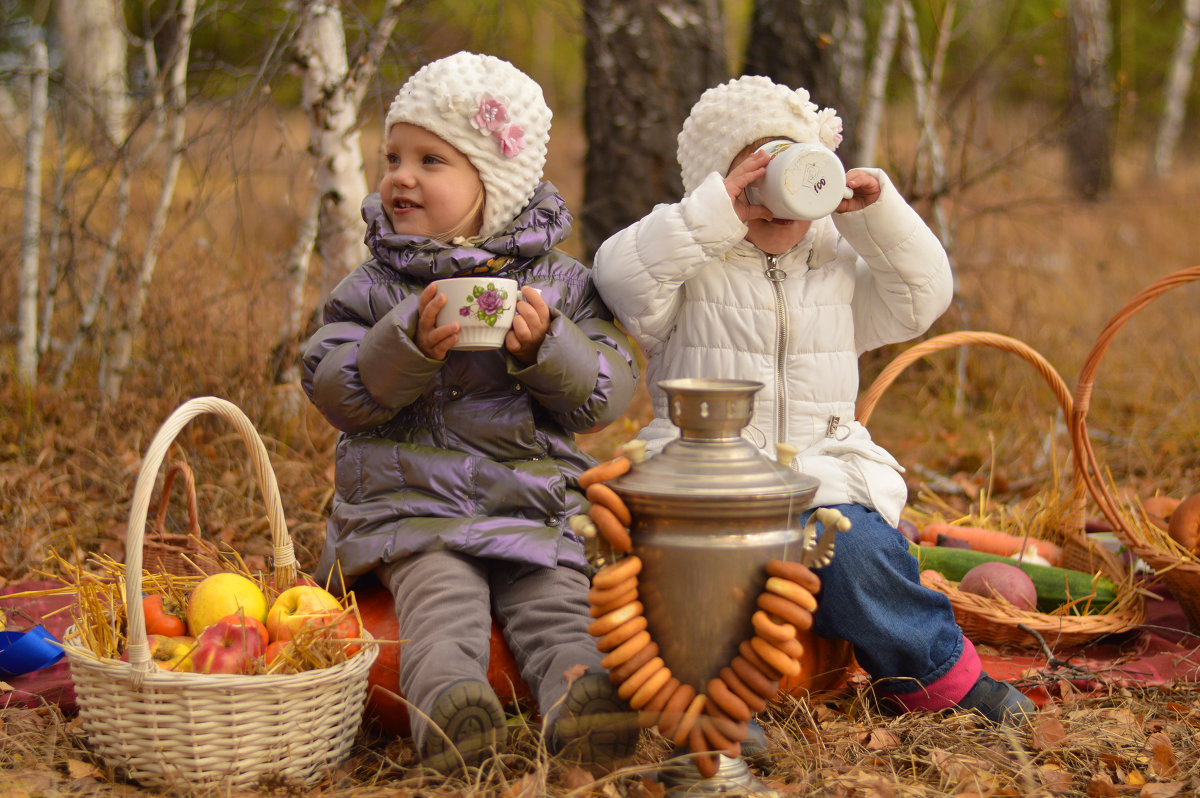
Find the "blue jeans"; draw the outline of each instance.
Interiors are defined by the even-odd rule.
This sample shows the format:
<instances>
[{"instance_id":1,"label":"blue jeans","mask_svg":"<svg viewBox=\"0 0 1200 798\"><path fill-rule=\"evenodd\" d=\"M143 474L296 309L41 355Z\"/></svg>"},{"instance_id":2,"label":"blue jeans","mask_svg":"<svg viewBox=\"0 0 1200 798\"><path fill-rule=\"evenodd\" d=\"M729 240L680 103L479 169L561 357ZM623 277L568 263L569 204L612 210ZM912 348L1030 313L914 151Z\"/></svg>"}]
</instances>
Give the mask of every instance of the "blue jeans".
<instances>
[{"instance_id":1,"label":"blue jeans","mask_svg":"<svg viewBox=\"0 0 1200 798\"><path fill-rule=\"evenodd\" d=\"M876 681L876 689L882 692L907 693L931 684L953 667L963 652L963 634L955 620L949 600L943 594L921 586L917 560L908 552L905 537L875 512L859 505L837 505L833 506L851 521L852 530L838 534L832 563L816 571L823 582L813 628L819 636L844 639L852 643L857 661Z\"/></svg>"}]
</instances>

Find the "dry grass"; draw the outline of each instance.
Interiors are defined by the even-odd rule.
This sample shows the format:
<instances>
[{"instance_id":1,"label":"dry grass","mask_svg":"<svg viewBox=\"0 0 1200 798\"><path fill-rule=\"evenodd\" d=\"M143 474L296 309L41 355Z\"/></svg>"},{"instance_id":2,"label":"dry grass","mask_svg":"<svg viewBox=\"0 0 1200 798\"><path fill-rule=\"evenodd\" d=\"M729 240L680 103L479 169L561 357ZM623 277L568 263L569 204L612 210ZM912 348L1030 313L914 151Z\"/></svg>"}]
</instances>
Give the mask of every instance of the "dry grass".
<instances>
[{"instance_id":1,"label":"dry grass","mask_svg":"<svg viewBox=\"0 0 1200 798\"><path fill-rule=\"evenodd\" d=\"M134 372L121 402L105 408L96 398L91 360L64 390L17 391L8 371L0 372L0 582L27 579L45 567L47 551L60 552L65 568L80 567L85 549L123 560L129 501L143 452L160 423L188 397L222 395L246 411L270 450L301 569L310 570L318 556L330 496L333 431L304 401L292 412L293 388L273 385L272 338L285 310L281 260L299 219L307 186L295 120L262 119L237 131L238 146L257 148L261 156L227 168L212 159L214 184L186 183L188 211L159 267ZM760 776L783 795L1186 795L1199 791L1200 694L1195 687L1079 695L1052 673L1036 676L1055 696L1032 729L1013 733L981 727L972 717L885 716L876 708L866 683L811 701L784 700L771 709L765 724L776 752ZM931 332L988 330L1016 337L1047 357L1071 387L1103 323L1148 282L1200 262L1200 227L1189 218L1200 161L1185 159L1167 180L1151 185L1140 176L1144 152L1123 152L1113 199L1088 205L1066 195L1058 155L1044 151L955 197L950 207L960 299ZM905 370L872 415L872 432L906 464L914 504L947 517L1018 515L1070 487L1070 444L1052 395L1026 364L1002 352L973 348L960 368L957 353L940 353ZM1088 422L1098 455L1125 496L1184 495L1200 489L1200 363L1194 355L1200 338L1195 286L1167 294L1127 325L1107 352L1095 386ZM409 742L363 734L351 760L308 795L359 798L377 795L662 795L647 774L668 748L648 733L636 764L596 782L546 755L527 711L515 715L513 752L468 783L431 781L419 771ZM116 779L89 755L77 722L50 709L0 711L0 762L7 795L141 795L146 793ZM179 436L177 452L196 472L202 528L260 569L271 553L259 496L241 441L218 422L198 418ZM574 120L556 121L549 176L580 208L582 147ZM598 457L607 457L645 422L648 410L644 391L621 421L581 442ZM863 387L903 346L864 357ZM15 308L15 270L0 272L0 308ZM185 527L182 504L175 501L167 521L174 531ZM7 204L5 229L15 230L19 203ZM0 243L6 262L16 263L13 240Z\"/></svg>"}]
</instances>

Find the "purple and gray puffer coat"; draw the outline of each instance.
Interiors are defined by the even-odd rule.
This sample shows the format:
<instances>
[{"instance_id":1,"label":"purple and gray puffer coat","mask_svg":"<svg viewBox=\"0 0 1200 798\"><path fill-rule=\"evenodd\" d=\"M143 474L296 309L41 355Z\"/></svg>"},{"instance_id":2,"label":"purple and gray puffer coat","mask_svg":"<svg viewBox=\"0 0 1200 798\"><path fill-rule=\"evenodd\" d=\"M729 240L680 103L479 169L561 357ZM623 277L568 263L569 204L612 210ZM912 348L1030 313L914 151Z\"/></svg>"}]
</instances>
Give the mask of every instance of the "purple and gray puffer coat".
<instances>
[{"instance_id":1,"label":"purple and gray puffer coat","mask_svg":"<svg viewBox=\"0 0 1200 798\"><path fill-rule=\"evenodd\" d=\"M440 548L537 566L587 568L582 541L568 528L567 519L589 507L575 479L596 461L578 448L573 435L607 425L623 412L632 398L637 375L631 346L595 290L588 267L553 248L569 234L572 218L553 185L543 182L526 208L506 231L474 247L394 234L376 193L367 197L361 210L368 227L365 240L374 257L343 279L324 305L324 324L306 344L302 356L304 390L330 423L342 432L336 450L335 496L317 576L323 582L338 566L347 583L380 565L420 551ZM415 345L419 293L433 280L494 269L500 258L511 259L501 275L540 289L551 310L551 324L535 364L526 366L504 350L450 352L444 362L427 358Z\"/></svg>"}]
</instances>

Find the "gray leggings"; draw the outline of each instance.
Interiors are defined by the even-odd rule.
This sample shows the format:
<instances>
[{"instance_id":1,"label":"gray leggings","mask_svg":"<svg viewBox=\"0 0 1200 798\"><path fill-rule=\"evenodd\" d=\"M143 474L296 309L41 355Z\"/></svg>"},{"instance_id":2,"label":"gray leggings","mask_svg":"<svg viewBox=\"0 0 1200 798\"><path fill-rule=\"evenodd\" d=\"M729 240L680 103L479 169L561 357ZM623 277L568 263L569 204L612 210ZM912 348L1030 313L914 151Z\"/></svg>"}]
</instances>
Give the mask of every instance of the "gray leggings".
<instances>
[{"instance_id":1,"label":"gray leggings","mask_svg":"<svg viewBox=\"0 0 1200 798\"><path fill-rule=\"evenodd\" d=\"M553 718L567 689L566 672L579 664L587 672L602 672L600 653L587 629L589 622L587 594L590 582L584 574L568 567L538 568L502 561L477 558L445 549L417 554L379 568L378 575L394 596L401 642L399 686L402 695L419 711L410 713L412 737L421 751L427 728L426 718L439 691L461 678L486 681L493 616L501 626L524 681L528 685L543 715Z\"/></svg>"}]
</instances>

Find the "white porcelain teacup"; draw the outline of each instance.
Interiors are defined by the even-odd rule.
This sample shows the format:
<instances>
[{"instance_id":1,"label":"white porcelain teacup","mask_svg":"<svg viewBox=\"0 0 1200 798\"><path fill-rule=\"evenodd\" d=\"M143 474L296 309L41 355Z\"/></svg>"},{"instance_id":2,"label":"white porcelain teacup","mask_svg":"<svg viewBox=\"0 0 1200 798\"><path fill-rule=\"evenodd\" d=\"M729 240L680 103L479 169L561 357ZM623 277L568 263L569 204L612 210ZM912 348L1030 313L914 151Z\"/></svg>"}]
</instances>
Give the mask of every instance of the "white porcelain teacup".
<instances>
[{"instance_id":1,"label":"white porcelain teacup","mask_svg":"<svg viewBox=\"0 0 1200 798\"><path fill-rule=\"evenodd\" d=\"M777 219L814 220L831 214L843 200L853 196L853 191L847 187L844 167L833 150L816 143L799 143L782 139L769 141L759 148L771 156L765 176L745 188L744 196L749 203L765 205Z\"/></svg>"},{"instance_id":2,"label":"white porcelain teacup","mask_svg":"<svg viewBox=\"0 0 1200 798\"><path fill-rule=\"evenodd\" d=\"M483 350L499 348L503 345L505 336L511 327L516 303L520 296L517 280L487 275L468 277L448 278L437 281L438 290L448 298L435 320L438 327L458 321L461 327L454 350Z\"/></svg>"}]
</instances>

